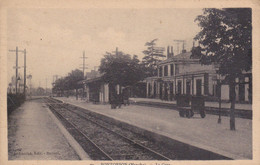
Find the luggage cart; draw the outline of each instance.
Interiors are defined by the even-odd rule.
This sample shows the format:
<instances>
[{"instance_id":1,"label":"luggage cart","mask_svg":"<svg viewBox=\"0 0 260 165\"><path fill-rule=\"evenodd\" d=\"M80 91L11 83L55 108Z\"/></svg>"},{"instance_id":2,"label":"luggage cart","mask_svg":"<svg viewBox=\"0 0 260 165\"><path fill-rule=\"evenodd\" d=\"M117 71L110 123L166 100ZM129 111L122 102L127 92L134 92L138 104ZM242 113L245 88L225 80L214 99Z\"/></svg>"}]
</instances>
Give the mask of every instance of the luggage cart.
<instances>
[{"instance_id":1,"label":"luggage cart","mask_svg":"<svg viewBox=\"0 0 260 165\"><path fill-rule=\"evenodd\" d=\"M192 96L191 99L191 112L192 110L191 114L193 117L194 113L194 112L198 112L200 114L201 118L205 118L206 115L205 110L205 100L203 96Z\"/></svg>"}]
</instances>

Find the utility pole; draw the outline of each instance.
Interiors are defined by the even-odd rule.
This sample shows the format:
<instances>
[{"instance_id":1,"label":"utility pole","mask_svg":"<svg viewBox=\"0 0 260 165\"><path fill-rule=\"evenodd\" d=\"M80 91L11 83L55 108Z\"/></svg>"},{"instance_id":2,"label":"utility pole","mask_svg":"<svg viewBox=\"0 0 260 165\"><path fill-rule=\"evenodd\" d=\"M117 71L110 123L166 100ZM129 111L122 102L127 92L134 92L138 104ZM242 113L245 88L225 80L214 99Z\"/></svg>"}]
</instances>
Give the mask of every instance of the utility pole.
<instances>
[{"instance_id":1,"label":"utility pole","mask_svg":"<svg viewBox=\"0 0 260 165\"><path fill-rule=\"evenodd\" d=\"M82 58L83 60L83 67L79 67L83 69L83 80L85 77L85 69L87 69L87 67L85 65L85 59L87 59L87 57L85 57L85 51L83 51L83 56L79 58Z\"/></svg>"},{"instance_id":2,"label":"utility pole","mask_svg":"<svg viewBox=\"0 0 260 165\"><path fill-rule=\"evenodd\" d=\"M58 76L59 75L53 75L53 79L52 86L54 87L56 80L57 82Z\"/></svg>"},{"instance_id":3,"label":"utility pole","mask_svg":"<svg viewBox=\"0 0 260 165\"><path fill-rule=\"evenodd\" d=\"M179 54L179 43L183 43L183 48L182 50L183 52L185 50L185 46L184 46L186 43L186 41L184 40L175 40L173 41L177 43L177 51Z\"/></svg>"},{"instance_id":4,"label":"utility pole","mask_svg":"<svg viewBox=\"0 0 260 165\"><path fill-rule=\"evenodd\" d=\"M24 49L24 94L26 100L26 49Z\"/></svg>"},{"instance_id":5,"label":"utility pole","mask_svg":"<svg viewBox=\"0 0 260 165\"><path fill-rule=\"evenodd\" d=\"M179 43L177 41L176 45L177 43L177 54L179 54Z\"/></svg>"},{"instance_id":6,"label":"utility pole","mask_svg":"<svg viewBox=\"0 0 260 165\"><path fill-rule=\"evenodd\" d=\"M52 95L54 95L55 91L53 89L58 78L58 75L53 75L52 89Z\"/></svg>"},{"instance_id":7,"label":"utility pole","mask_svg":"<svg viewBox=\"0 0 260 165\"><path fill-rule=\"evenodd\" d=\"M116 56L118 56L118 47L116 47Z\"/></svg>"},{"instance_id":8,"label":"utility pole","mask_svg":"<svg viewBox=\"0 0 260 165\"><path fill-rule=\"evenodd\" d=\"M17 46L15 50L9 50L9 52L16 52L16 66L14 67L16 70L16 74L15 87L16 95L17 93L17 87L18 73L18 68L19 70L18 63L18 52L23 52L24 54L24 95L26 96L25 90L26 86L26 49L23 50L25 51L19 51L18 46Z\"/></svg>"},{"instance_id":9,"label":"utility pole","mask_svg":"<svg viewBox=\"0 0 260 165\"><path fill-rule=\"evenodd\" d=\"M53 75L53 83L56 83L54 82L58 79L58 75Z\"/></svg>"},{"instance_id":10,"label":"utility pole","mask_svg":"<svg viewBox=\"0 0 260 165\"><path fill-rule=\"evenodd\" d=\"M45 92L47 96L47 77L46 79L46 85Z\"/></svg>"},{"instance_id":11,"label":"utility pole","mask_svg":"<svg viewBox=\"0 0 260 165\"><path fill-rule=\"evenodd\" d=\"M83 70L83 81L85 79L85 69L87 69L87 67L85 65L85 59L86 61L87 57L85 57L85 51L83 51L83 56L81 57L83 60L83 66L81 67ZM85 97L85 83L83 82L83 91L82 98Z\"/></svg>"},{"instance_id":12,"label":"utility pole","mask_svg":"<svg viewBox=\"0 0 260 165\"><path fill-rule=\"evenodd\" d=\"M115 51L112 51L112 53L115 53L115 56L118 56L119 54L118 48L117 46Z\"/></svg>"}]
</instances>

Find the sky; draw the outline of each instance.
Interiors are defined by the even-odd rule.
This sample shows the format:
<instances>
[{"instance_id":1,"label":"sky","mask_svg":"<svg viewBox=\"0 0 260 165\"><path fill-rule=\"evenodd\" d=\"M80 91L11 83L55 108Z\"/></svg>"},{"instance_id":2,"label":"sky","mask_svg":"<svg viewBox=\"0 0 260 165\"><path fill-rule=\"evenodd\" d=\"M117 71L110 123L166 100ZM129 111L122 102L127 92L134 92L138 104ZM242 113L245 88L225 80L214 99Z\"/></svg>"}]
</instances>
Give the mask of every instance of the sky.
<instances>
[{"instance_id":1,"label":"sky","mask_svg":"<svg viewBox=\"0 0 260 165\"><path fill-rule=\"evenodd\" d=\"M195 18L202 13L202 9L175 9L171 8L154 9L150 8L140 9L97 8L85 9L69 9L53 8L31 9L15 8L17 9L8 9L7 26L7 45L9 50L14 50L17 45L20 51L26 49L27 53L27 75L32 74L32 85L35 87L41 86L50 88L53 81L53 75L66 76L71 70L78 69L82 66L82 55L84 50L87 56L86 63L89 71L100 65L100 61L106 52L114 51L118 46L118 50L132 55L136 54L140 61L144 55L142 51L146 49L145 43L156 38L158 39L157 45L161 47L173 46L175 55L177 54L177 44L172 40L186 40L187 43L185 47L189 52L192 46L193 39L200 29L196 22L194 22ZM15 75L15 52L8 52L7 58L8 60L8 81L11 82L11 77ZM23 53L19 53L19 66L23 66ZM23 67L18 70L23 77Z\"/></svg>"}]
</instances>

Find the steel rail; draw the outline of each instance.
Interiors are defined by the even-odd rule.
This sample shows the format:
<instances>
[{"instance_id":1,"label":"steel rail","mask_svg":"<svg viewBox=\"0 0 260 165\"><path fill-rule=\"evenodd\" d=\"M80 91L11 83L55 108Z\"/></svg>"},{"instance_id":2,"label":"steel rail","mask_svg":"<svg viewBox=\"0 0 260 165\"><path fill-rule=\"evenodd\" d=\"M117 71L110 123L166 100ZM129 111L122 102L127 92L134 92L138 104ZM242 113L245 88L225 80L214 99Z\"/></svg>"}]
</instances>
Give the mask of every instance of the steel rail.
<instances>
[{"instance_id":1,"label":"steel rail","mask_svg":"<svg viewBox=\"0 0 260 165\"><path fill-rule=\"evenodd\" d=\"M80 114L75 112L72 110L68 108L63 104L57 104L59 105L73 113L74 113L82 118L91 122L99 126L99 127L103 128L116 135L127 141L128 141L133 144L139 147L140 148L144 149L148 151L158 157L164 160L171 160L171 159L151 149L131 139L129 139L129 138L114 131L105 126L98 123L97 122L87 118ZM83 113L87 115L89 115L86 112L82 111L81 112Z\"/></svg>"},{"instance_id":2,"label":"steel rail","mask_svg":"<svg viewBox=\"0 0 260 165\"><path fill-rule=\"evenodd\" d=\"M76 124L74 124L68 120L60 113L56 110L55 109L56 108L52 105L46 102L45 102L50 108L51 106L53 111L54 109L55 110L55 113L56 113L64 119L62 120L65 120L67 122L77 131L83 136L92 144L93 144L95 148L99 150L104 156L105 157L109 159L107 160L113 160L113 158L112 158L104 151L98 146L88 137L80 130L74 125ZM62 105L60 104L54 104L57 105Z\"/></svg>"}]
</instances>

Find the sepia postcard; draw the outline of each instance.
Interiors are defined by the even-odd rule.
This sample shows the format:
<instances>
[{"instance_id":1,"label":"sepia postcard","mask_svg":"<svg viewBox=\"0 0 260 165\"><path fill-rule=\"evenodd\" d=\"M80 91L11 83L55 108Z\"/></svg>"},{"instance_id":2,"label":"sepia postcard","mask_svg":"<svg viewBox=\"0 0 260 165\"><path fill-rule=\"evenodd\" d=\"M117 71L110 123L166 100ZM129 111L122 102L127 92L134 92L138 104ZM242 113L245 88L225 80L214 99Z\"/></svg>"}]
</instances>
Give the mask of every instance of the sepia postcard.
<instances>
[{"instance_id":1,"label":"sepia postcard","mask_svg":"<svg viewBox=\"0 0 260 165\"><path fill-rule=\"evenodd\" d=\"M1 0L0 5L0 144L0 164L36 164L133 165L213 164L260 164L259 121L260 114L257 108L259 104L258 66L259 60L259 20L260 0L222 0L218 1L202 0L173 1L167 0L119 0L97 1L67 0L61 1Z\"/></svg>"}]
</instances>

